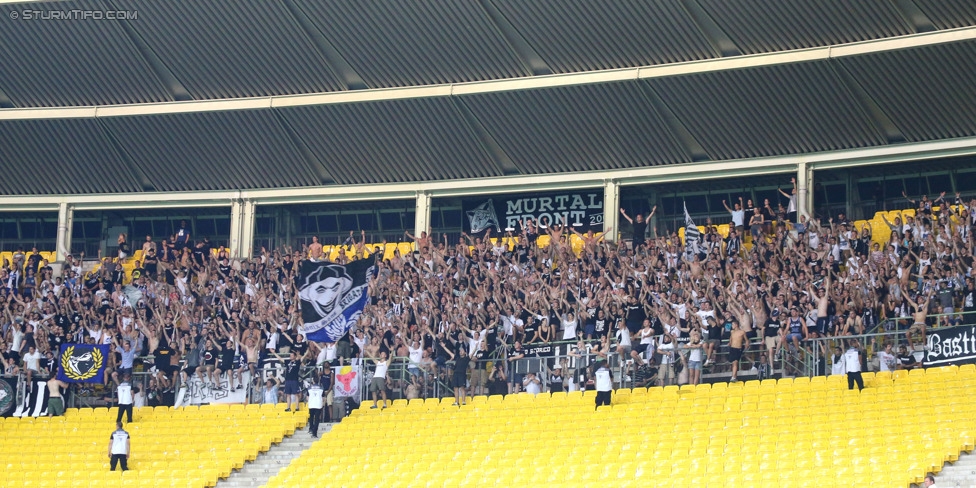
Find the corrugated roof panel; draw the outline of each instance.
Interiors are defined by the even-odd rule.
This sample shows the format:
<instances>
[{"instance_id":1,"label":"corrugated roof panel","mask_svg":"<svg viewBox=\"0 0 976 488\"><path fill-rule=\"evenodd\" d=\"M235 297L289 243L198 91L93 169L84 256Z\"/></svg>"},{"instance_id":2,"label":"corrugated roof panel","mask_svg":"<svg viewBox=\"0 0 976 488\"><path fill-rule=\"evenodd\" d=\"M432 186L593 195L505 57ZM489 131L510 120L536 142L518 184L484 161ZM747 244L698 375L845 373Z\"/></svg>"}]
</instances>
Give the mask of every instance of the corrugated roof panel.
<instances>
[{"instance_id":1,"label":"corrugated roof panel","mask_svg":"<svg viewBox=\"0 0 976 488\"><path fill-rule=\"evenodd\" d=\"M564 73L661 64L704 59L716 57L715 52L679 2L669 1L623 0L608 2L604 0L492 0L497 7L555 72Z\"/></svg>"},{"instance_id":2,"label":"corrugated roof panel","mask_svg":"<svg viewBox=\"0 0 976 488\"><path fill-rule=\"evenodd\" d=\"M0 194L15 195L137 192L142 190L138 180L131 174L105 134L93 119L49 119L0 121L0 165L3 169L0 179Z\"/></svg>"},{"instance_id":3,"label":"corrugated roof panel","mask_svg":"<svg viewBox=\"0 0 976 488\"><path fill-rule=\"evenodd\" d=\"M320 184L270 110L258 111L236 111L105 118L103 122L115 136L130 157L159 191L213 190L312 186Z\"/></svg>"},{"instance_id":4,"label":"corrugated roof panel","mask_svg":"<svg viewBox=\"0 0 976 488\"><path fill-rule=\"evenodd\" d=\"M730 2L726 0L697 0L710 16L745 54L790 50L911 34L913 30L889 1L865 0L754 0L747 2Z\"/></svg>"},{"instance_id":5,"label":"corrugated roof panel","mask_svg":"<svg viewBox=\"0 0 976 488\"><path fill-rule=\"evenodd\" d=\"M724 71L646 80L698 140L713 159L733 159L824 151L886 144L886 140L854 98L825 62L811 62L752 69Z\"/></svg>"},{"instance_id":6,"label":"corrugated roof panel","mask_svg":"<svg viewBox=\"0 0 976 488\"><path fill-rule=\"evenodd\" d=\"M527 76L531 74L514 53L476 0L426 0L422 2L399 0L365 0L353 2L342 0L295 0L365 82L372 88L398 86L437 84Z\"/></svg>"},{"instance_id":7,"label":"corrugated roof panel","mask_svg":"<svg viewBox=\"0 0 976 488\"><path fill-rule=\"evenodd\" d=\"M278 1L248 0L127 0L119 3L138 10L143 19L133 26L195 99L235 98L335 91L345 88L285 7Z\"/></svg>"},{"instance_id":8,"label":"corrugated roof panel","mask_svg":"<svg viewBox=\"0 0 976 488\"><path fill-rule=\"evenodd\" d=\"M976 2L969 0L913 0L922 12L932 21L934 25L940 29L948 29L976 25Z\"/></svg>"},{"instance_id":9,"label":"corrugated roof panel","mask_svg":"<svg viewBox=\"0 0 976 488\"><path fill-rule=\"evenodd\" d=\"M691 157L676 142L649 102L645 100L635 82L627 82L523 91L502 92L461 97L516 165L525 173L554 173L646 166L691 161Z\"/></svg>"},{"instance_id":10,"label":"corrugated roof panel","mask_svg":"<svg viewBox=\"0 0 976 488\"><path fill-rule=\"evenodd\" d=\"M490 158L449 98L418 98L404 100L312 106L278 110L323 164L339 184L349 184L436 180L501 176L502 172Z\"/></svg>"},{"instance_id":11,"label":"corrugated roof panel","mask_svg":"<svg viewBox=\"0 0 976 488\"><path fill-rule=\"evenodd\" d=\"M0 5L2 24L0 28L0 88L17 107L100 105L170 101L172 98L130 41L117 20L72 19L83 11L105 12L109 9L99 0L78 0L65 2L21 3ZM52 16L68 16L68 21Z\"/></svg>"},{"instance_id":12,"label":"corrugated roof panel","mask_svg":"<svg viewBox=\"0 0 976 488\"><path fill-rule=\"evenodd\" d=\"M932 140L976 135L976 46L976 42L969 41L890 52L843 58L839 60L892 120L909 141Z\"/></svg>"}]
</instances>

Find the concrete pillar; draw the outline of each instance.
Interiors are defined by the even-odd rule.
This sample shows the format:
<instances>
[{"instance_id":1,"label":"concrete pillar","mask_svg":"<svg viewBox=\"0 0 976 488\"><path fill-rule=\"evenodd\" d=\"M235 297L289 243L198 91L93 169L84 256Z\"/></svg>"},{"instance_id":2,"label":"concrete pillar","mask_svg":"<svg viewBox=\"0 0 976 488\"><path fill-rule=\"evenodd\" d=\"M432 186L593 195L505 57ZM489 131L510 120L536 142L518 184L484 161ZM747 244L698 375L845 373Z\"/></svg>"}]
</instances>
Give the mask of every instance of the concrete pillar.
<instances>
[{"instance_id":1,"label":"concrete pillar","mask_svg":"<svg viewBox=\"0 0 976 488\"><path fill-rule=\"evenodd\" d=\"M796 181L797 179L797 207L798 215L805 215L810 219L813 211L813 168L806 162L798 162Z\"/></svg>"},{"instance_id":2,"label":"concrete pillar","mask_svg":"<svg viewBox=\"0 0 976 488\"><path fill-rule=\"evenodd\" d=\"M73 209L67 202L60 202L58 212L58 222L56 246L56 261L61 262L65 260L66 256L71 253L71 244L73 224Z\"/></svg>"},{"instance_id":3,"label":"concrete pillar","mask_svg":"<svg viewBox=\"0 0 976 488\"><path fill-rule=\"evenodd\" d=\"M239 257L241 245L241 231L243 207L244 205L242 200L236 199L231 202L230 232L228 245L231 257Z\"/></svg>"},{"instance_id":4,"label":"concrete pillar","mask_svg":"<svg viewBox=\"0 0 976 488\"><path fill-rule=\"evenodd\" d=\"M415 224L413 234L418 237L421 236L421 232L430 232L431 198L429 193L421 191L418 191L416 195Z\"/></svg>"},{"instance_id":5,"label":"concrete pillar","mask_svg":"<svg viewBox=\"0 0 976 488\"><path fill-rule=\"evenodd\" d=\"M604 230L610 229L605 238L610 241L617 242L619 233L619 210L620 206L619 189L619 184L616 180L610 179L604 179L604 209L603 216Z\"/></svg>"},{"instance_id":6,"label":"concrete pillar","mask_svg":"<svg viewBox=\"0 0 976 488\"><path fill-rule=\"evenodd\" d=\"M240 230L240 240L238 256L245 259L250 259L254 255L253 251L256 217L256 203L251 200L244 200L242 205Z\"/></svg>"}]
</instances>

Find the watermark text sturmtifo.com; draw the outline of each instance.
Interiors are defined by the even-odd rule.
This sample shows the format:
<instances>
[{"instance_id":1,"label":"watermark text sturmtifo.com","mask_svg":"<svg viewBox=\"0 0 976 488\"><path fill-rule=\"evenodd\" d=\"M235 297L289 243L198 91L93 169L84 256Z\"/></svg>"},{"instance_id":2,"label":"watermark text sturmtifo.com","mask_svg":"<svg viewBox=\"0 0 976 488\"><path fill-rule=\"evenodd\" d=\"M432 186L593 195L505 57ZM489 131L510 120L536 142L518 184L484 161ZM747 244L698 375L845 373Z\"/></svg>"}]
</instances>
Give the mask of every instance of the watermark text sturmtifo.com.
<instances>
[{"instance_id":1,"label":"watermark text sturmtifo.com","mask_svg":"<svg viewBox=\"0 0 976 488\"><path fill-rule=\"evenodd\" d=\"M37 20L138 20L138 11L134 10L85 10L81 9L63 10L40 10L24 9L22 10L13 10L8 13L9 18L13 20L26 20L30 21Z\"/></svg>"}]
</instances>

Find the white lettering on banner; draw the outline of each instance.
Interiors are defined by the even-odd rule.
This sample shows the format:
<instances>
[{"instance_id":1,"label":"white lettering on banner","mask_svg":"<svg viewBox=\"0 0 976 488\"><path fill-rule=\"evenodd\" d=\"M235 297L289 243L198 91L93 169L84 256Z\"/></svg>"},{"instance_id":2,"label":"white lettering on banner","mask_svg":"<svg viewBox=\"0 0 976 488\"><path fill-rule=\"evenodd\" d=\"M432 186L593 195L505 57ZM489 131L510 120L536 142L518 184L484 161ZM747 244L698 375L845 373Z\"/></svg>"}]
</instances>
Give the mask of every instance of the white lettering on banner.
<instances>
[{"instance_id":1,"label":"white lettering on banner","mask_svg":"<svg viewBox=\"0 0 976 488\"><path fill-rule=\"evenodd\" d=\"M554 209L552 205L552 198L548 197L543 197L539 199L540 203L539 208L540 212L543 211L553 211Z\"/></svg>"},{"instance_id":2,"label":"white lettering on banner","mask_svg":"<svg viewBox=\"0 0 976 488\"><path fill-rule=\"evenodd\" d=\"M507 199L504 205L504 220L504 228L518 228L523 221L532 220L545 226L554 225L578 227L584 226L599 227L603 226L603 205L601 192L579 194L563 194L552 196L530 197ZM472 220L471 233L483 231L483 226L475 226ZM470 218L472 213L487 205L491 205L491 199L476 209L468 212Z\"/></svg>"},{"instance_id":3,"label":"white lettering on banner","mask_svg":"<svg viewBox=\"0 0 976 488\"><path fill-rule=\"evenodd\" d=\"M976 359L976 327L969 327L964 330L957 329L933 331L928 337L928 349L925 355L925 365L935 365L944 363L961 362Z\"/></svg>"},{"instance_id":4,"label":"white lettering on banner","mask_svg":"<svg viewBox=\"0 0 976 488\"><path fill-rule=\"evenodd\" d=\"M554 197L532 197L507 200L505 205L506 213L505 217L506 227L517 227L521 221L532 220L545 225L598 226L603 224L602 203L596 200L601 196L596 193L582 195L578 194L568 195L558 195ZM587 211L600 211L592 213Z\"/></svg>"},{"instance_id":5,"label":"white lettering on banner","mask_svg":"<svg viewBox=\"0 0 976 488\"><path fill-rule=\"evenodd\" d=\"M558 205L556 209L558 210L562 210L566 209L566 201L570 199L568 195L560 195L553 198L557 201Z\"/></svg>"},{"instance_id":6,"label":"white lettering on banner","mask_svg":"<svg viewBox=\"0 0 976 488\"><path fill-rule=\"evenodd\" d=\"M506 201L506 214L508 215L515 214L519 214L523 213L522 206L522 198L514 201L510 200Z\"/></svg>"},{"instance_id":7,"label":"white lettering on banner","mask_svg":"<svg viewBox=\"0 0 976 488\"><path fill-rule=\"evenodd\" d=\"M305 335L312 333L327 327L338 330L347 322L354 322L358 315L348 319L343 315L346 309L361 298L366 289L366 285L363 285L349 290L342 298L338 304L329 315L316 322L303 324L299 328L299 332Z\"/></svg>"}]
</instances>

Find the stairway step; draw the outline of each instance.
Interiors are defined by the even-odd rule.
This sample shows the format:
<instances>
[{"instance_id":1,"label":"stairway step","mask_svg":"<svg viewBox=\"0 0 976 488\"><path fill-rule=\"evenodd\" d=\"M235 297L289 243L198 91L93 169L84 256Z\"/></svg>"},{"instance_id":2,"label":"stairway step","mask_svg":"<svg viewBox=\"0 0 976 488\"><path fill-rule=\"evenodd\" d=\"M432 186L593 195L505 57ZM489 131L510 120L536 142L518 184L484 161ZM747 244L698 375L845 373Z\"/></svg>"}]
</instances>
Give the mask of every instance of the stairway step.
<instances>
[{"instance_id":1,"label":"stairway step","mask_svg":"<svg viewBox=\"0 0 976 488\"><path fill-rule=\"evenodd\" d=\"M269 450L261 454L253 461L246 463L243 468L234 472L226 479L218 481L217 488L249 488L263 486L268 480L290 464L306 450L312 446L318 439L312 438L306 429L298 429L291 435L286 437L279 443L271 446ZM320 437L330 432L333 424L321 424L319 430Z\"/></svg>"}]
</instances>

